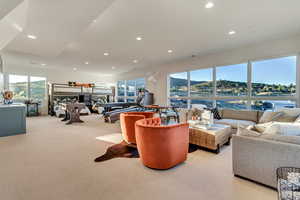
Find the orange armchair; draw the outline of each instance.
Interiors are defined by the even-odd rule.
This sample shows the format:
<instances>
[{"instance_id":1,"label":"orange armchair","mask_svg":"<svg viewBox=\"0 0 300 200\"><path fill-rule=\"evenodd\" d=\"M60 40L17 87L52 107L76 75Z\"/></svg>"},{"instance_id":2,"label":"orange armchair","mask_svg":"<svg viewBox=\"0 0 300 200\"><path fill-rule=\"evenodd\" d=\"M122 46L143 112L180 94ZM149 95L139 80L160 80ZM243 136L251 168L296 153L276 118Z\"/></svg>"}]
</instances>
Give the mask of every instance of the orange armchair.
<instances>
[{"instance_id":1,"label":"orange armchair","mask_svg":"<svg viewBox=\"0 0 300 200\"><path fill-rule=\"evenodd\" d=\"M121 128L123 139L128 143L136 144L135 129L135 122L141 119L150 118L152 118L154 114L154 112L129 112L125 113L121 113L120 118Z\"/></svg>"},{"instance_id":2,"label":"orange armchair","mask_svg":"<svg viewBox=\"0 0 300 200\"><path fill-rule=\"evenodd\" d=\"M160 118L153 118L149 119L145 119L137 121L135 126L136 128L136 138L137 146L140 156L141 160L145 166L156 169L167 169L173 167L178 164L183 162L187 159L189 140L189 130L188 132L189 125L186 123L182 124L178 124L167 126L161 126L160 123L161 123Z\"/></svg>"}]
</instances>

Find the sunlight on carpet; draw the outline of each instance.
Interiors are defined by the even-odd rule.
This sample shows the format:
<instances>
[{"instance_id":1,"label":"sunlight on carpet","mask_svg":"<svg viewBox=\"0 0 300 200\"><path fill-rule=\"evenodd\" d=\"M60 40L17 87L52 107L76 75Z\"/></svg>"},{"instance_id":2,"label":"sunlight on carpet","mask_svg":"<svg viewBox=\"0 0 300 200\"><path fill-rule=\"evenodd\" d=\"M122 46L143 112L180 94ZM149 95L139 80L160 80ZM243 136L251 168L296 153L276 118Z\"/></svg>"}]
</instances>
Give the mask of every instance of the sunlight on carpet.
<instances>
[{"instance_id":1,"label":"sunlight on carpet","mask_svg":"<svg viewBox=\"0 0 300 200\"><path fill-rule=\"evenodd\" d=\"M96 137L97 140L99 140L112 143L115 144L121 143L123 140L122 134L120 133L116 133L112 134L101 136Z\"/></svg>"}]
</instances>

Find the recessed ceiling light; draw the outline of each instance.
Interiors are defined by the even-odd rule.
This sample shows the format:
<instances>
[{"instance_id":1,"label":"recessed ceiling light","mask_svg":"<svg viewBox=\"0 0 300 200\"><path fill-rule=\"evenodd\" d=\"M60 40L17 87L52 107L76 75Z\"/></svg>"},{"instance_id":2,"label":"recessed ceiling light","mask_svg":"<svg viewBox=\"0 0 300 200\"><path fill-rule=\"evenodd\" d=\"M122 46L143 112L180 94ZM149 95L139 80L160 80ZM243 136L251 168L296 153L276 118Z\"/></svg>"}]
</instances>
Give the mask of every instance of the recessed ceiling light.
<instances>
[{"instance_id":1,"label":"recessed ceiling light","mask_svg":"<svg viewBox=\"0 0 300 200\"><path fill-rule=\"evenodd\" d=\"M38 38L34 35L27 35L27 38L32 39L36 39Z\"/></svg>"},{"instance_id":2,"label":"recessed ceiling light","mask_svg":"<svg viewBox=\"0 0 300 200\"><path fill-rule=\"evenodd\" d=\"M140 41L144 38L141 37L136 37L136 40Z\"/></svg>"},{"instance_id":3,"label":"recessed ceiling light","mask_svg":"<svg viewBox=\"0 0 300 200\"><path fill-rule=\"evenodd\" d=\"M114 66L112 66L113 71L116 67Z\"/></svg>"},{"instance_id":4,"label":"recessed ceiling light","mask_svg":"<svg viewBox=\"0 0 300 200\"><path fill-rule=\"evenodd\" d=\"M96 20L95 18L93 21L94 23L98 21Z\"/></svg>"},{"instance_id":5,"label":"recessed ceiling light","mask_svg":"<svg viewBox=\"0 0 300 200\"><path fill-rule=\"evenodd\" d=\"M229 35L233 35L236 34L236 31L232 30L228 32Z\"/></svg>"},{"instance_id":6,"label":"recessed ceiling light","mask_svg":"<svg viewBox=\"0 0 300 200\"><path fill-rule=\"evenodd\" d=\"M104 56L108 56L110 54L106 52L105 51Z\"/></svg>"},{"instance_id":7,"label":"recessed ceiling light","mask_svg":"<svg viewBox=\"0 0 300 200\"><path fill-rule=\"evenodd\" d=\"M75 71L78 69L75 67L72 69Z\"/></svg>"},{"instance_id":8,"label":"recessed ceiling light","mask_svg":"<svg viewBox=\"0 0 300 200\"><path fill-rule=\"evenodd\" d=\"M173 53L173 50L168 50L168 53Z\"/></svg>"},{"instance_id":9,"label":"recessed ceiling light","mask_svg":"<svg viewBox=\"0 0 300 200\"><path fill-rule=\"evenodd\" d=\"M44 63L40 64L43 66L46 66L46 64Z\"/></svg>"},{"instance_id":10,"label":"recessed ceiling light","mask_svg":"<svg viewBox=\"0 0 300 200\"><path fill-rule=\"evenodd\" d=\"M213 8L214 7L214 3L212 2L207 2L205 6L205 8Z\"/></svg>"},{"instance_id":11,"label":"recessed ceiling light","mask_svg":"<svg viewBox=\"0 0 300 200\"><path fill-rule=\"evenodd\" d=\"M90 63L87 61L84 63L87 65Z\"/></svg>"},{"instance_id":12,"label":"recessed ceiling light","mask_svg":"<svg viewBox=\"0 0 300 200\"><path fill-rule=\"evenodd\" d=\"M133 63L138 63L138 60L133 60Z\"/></svg>"}]
</instances>

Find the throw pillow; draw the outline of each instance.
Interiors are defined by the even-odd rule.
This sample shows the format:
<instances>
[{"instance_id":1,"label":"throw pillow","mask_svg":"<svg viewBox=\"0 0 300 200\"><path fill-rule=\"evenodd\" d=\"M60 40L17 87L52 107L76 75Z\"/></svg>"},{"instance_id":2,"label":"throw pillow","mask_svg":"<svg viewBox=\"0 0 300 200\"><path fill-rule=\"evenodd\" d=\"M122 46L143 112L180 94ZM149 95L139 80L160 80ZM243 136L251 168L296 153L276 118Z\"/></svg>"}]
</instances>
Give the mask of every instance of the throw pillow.
<instances>
[{"instance_id":1,"label":"throw pillow","mask_svg":"<svg viewBox=\"0 0 300 200\"><path fill-rule=\"evenodd\" d=\"M213 112L214 118L214 119L218 119L218 120L222 119L219 113L217 108L212 108L214 109L211 109L212 114Z\"/></svg>"},{"instance_id":2,"label":"throw pillow","mask_svg":"<svg viewBox=\"0 0 300 200\"><path fill-rule=\"evenodd\" d=\"M287 136L300 136L300 124L292 123L288 123L274 122L273 124L266 128L263 134L275 134Z\"/></svg>"},{"instance_id":3,"label":"throw pillow","mask_svg":"<svg viewBox=\"0 0 300 200\"><path fill-rule=\"evenodd\" d=\"M256 137L262 136L261 135L261 133L254 131L244 127L238 127L237 131L237 135L240 136Z\"/></svg>"},{"instance_id":4,"label":"throw pillow","mask_svg":"<svg viewBox=\"0 0 300 200\"><path fill-rule=\"evenodd\" d=\"M293 116L297 118L300 114L300 108L284 108L277 111L282 112L285 114L289 116Z\"/></svg>"},{"instance_id":5,"label":"throw pillow","mask_svg":"<svg viewBox=\"0 0 300 200\"><path fill-rule=\"evenodd\" d=\"M266 122L268 123L263 123L254 125L254 129L259 132L262 133L266 130L267 127L271 126L274 122Z\"/></svg>"},{"instance_id":6,"label":"throw pillow","mask_svg":"<svg viewBox=\"0 0 300 200\"><path fill-rule=\"evenodd\" d=\"M272 121L273 121L273 119L278 117L279 116L284 114L281 112L275 112L269 111L265 111L259 120L259 123L266 123Z\"/></svg>"},{"instance_id":7,"label":"throw pillow","mask_svg":"<svg viewBox=\"0 0 300 200\"><path fill-rule=\"evenodd\" d=\"M300 116L297 118L296 119L294 123L300 123Z\"/></svg>"}]
</instances>

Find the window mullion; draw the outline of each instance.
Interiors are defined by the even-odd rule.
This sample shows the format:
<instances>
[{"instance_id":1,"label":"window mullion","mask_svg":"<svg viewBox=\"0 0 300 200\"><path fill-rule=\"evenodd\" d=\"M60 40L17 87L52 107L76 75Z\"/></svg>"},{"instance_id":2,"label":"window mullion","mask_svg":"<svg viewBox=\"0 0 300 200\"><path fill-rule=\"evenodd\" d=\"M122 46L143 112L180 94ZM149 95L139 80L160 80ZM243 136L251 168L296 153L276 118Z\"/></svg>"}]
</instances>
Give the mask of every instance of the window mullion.
<instances>
[{"instance_id":1,"label":"window mullion","mask_svg":"<svg viewBox=\"0 0 300 200\"><path fill-rule=\"evenodd\" d=\"M296 98L297 98L296 102L296 106L299 107L300 107L300 52L297 56L296 61L297 59L296 64Z\"/></svg>"},{"instance_id":2,"label":"window mullion","mask_svg":"<svg viewBox=\"0 0 300 200\"><path fill-rule=\"evenodd\" d=\"M248 101L247 99L247 108L250 109L251 109L252 92L252 62L250 61L248 61L247 70L247 89L248 87L247 97Z\"/></svg>"},{"instance_id":3,"label":"window mullion","mask_svg":"<svg viewBox=\"0 0 300 200\"><path fill-rule=\"evenodd\" d=\"M190 109L191 107L191 103L190 96L191 98L190 88L191 84L190 83L190 71L187 72L188 87L188 93L187 108Z\"/></svg>"},{"instance_id":4,"label":"window mullion","mask_svg":"<svg viewBox=\"0 0 300 200\"><path fill-rule=\"evenodd\" d=\"M124 83L125 86L124 91L124 101L127 102L127 80L125 80Z\"/></svg>"},{"instance_id":5,"label":"window mullion","mask_svg":"<svg viewBox=\"0 0 300 200\"><path fill-rule=\"evenodd\" d=\"M213 80L213 98L212 96L213 103L213 107L216 107L216 103L217 89L216 73L216 67L213 67L213 78L212 76Z\"/></svg>"},{"instance_id":6,"label":"window mullion","mask_svg":"<svg viewBox=\"0 0 300 200\"><path fill-rule=\"evenodd\" d=\"M31 99L31 90L30 92L31 86L31 77L29 76L27 76L27 96L28 94L27 98L28 100Z\"/></svg>"}]
</instances>

